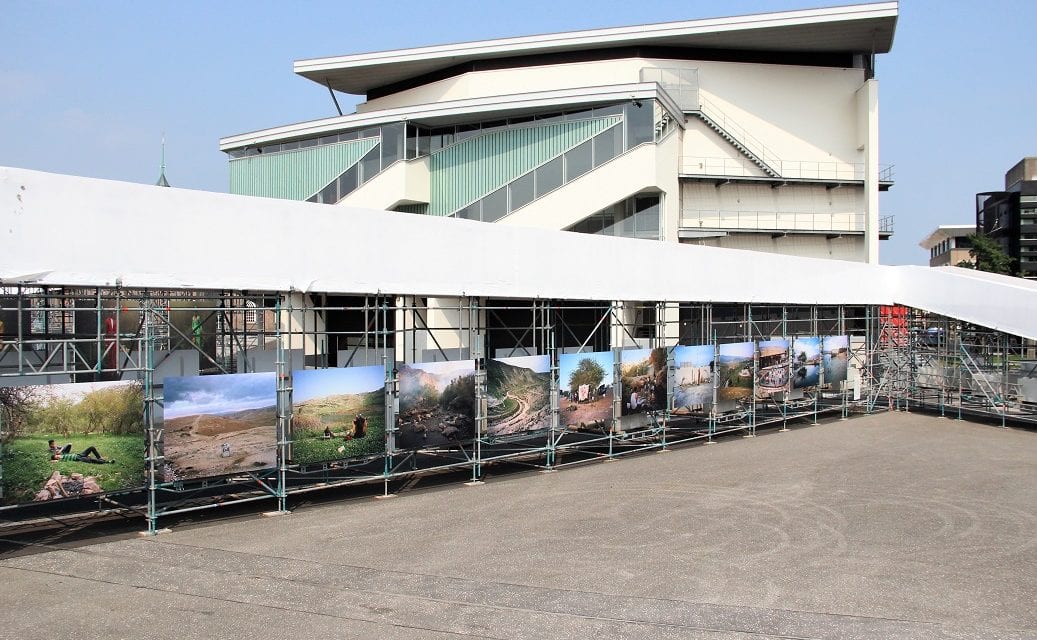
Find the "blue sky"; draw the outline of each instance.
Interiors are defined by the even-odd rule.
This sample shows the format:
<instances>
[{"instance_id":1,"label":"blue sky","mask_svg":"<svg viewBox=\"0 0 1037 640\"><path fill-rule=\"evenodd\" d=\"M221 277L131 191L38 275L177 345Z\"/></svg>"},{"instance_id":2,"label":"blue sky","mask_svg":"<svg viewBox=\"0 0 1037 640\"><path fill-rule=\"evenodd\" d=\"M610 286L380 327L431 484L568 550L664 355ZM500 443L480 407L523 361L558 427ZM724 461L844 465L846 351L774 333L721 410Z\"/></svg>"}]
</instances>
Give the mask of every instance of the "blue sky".
<instances>
[{"instance_id":1,"label":"blue sky","mask_svg":"<svg viewBox=\"0 0 1037 640\"><path fill-rule=\"evenodd\" d=\"M550 357L546 355L540 355L538 356L521 356L502 358L496 358L497 361L514 366L529 369L536 373L544 373L550 371L551 364Z\"/></svg>"},{"instance_id":2,"label":"blue sky","mask_svg":"<svg viewBox=\"0 0 1037 640\"><path fill-rule=\"evenodd\" d=\"M817 337L799 337L794 339L793 344L793 349L794 357L798 357L800 353L805 352L808 359L812 360L819 357L821 346L821 338Z\"/></svg>"},{"instance_id":3,"label":"blue sky","mask_svg":"<svg viewBox=\"0 0 1037 640\"><path fill-rule=\"evenodd\" d=\"M810 0L761 0L621 2L610 0L487 2L462 1L357 3L248 1L155 3L131 2L66 2L13 0L5 3L0 29L4 53L0 61L0 165L146 183L157 180L162 133L167 135L167 176L174 186L223 192L229 186L226 159L216 148L221 136L335 115L325 88L292 74L294 59L529 34L845 4ZM1004 172L1024 155L1037 155L1036 83L1029 81L1033 25L1037 23L1037 1L1021 0L986 2L903 0L893 52L879 57L882 162L896 164L896 186L881 198L883 213L896 215L895 239L881 244L884 264L925 263L927 256L916 243L939 223L972 223L975 193L1001 188ZM339 96L345 110L351 110L350 98Z\"/></svg>"},{"instance_id":4,"label":"blue sky","mask_svg":"<svg viewBox=\"0 0 1037 640\"><path fill-rule=\"evenodd\" d=\"M166 377L163 384L163 414L166 419L202 414L217 415L233 412L274 406L276 402L276 380L274 372L267 373L237 374L184 377Z\"/></svg>"},{"instance_id":5,"label":"blue sky","mask_svg":"<svg viewBox=\"0 0 1037 640\"><path fill-rule=\"evenodd\" d=\"M674 350L674 366L678 368L686 364L697 367L706 366L714 360L714 349L713 345L694 345L692 346L677 346Z\"/></svg>"},{"instance_id":6,"label":"blue sky","mask_svg":"<svg viewBox=\"0 0 1037 640\"><path fill-rule=\"evenodd\" d=\"M385 373L381 365L372 366L305 370L292 371L293 402L302 402L315 398L344 394L355 394L364 393L384 388Z\"/></svg>"}]
</instances>

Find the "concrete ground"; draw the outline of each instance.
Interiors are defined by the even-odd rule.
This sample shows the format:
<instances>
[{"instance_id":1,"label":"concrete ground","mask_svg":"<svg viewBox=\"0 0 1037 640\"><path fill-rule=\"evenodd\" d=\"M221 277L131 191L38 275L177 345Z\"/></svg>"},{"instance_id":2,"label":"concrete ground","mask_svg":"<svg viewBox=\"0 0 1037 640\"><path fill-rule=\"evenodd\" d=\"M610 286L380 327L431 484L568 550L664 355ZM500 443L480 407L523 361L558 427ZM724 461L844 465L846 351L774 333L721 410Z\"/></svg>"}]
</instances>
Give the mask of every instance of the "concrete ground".
<instances>
[{"instance_id":1,"label":"concrete ground","mask_svg":"<svg viewBox=\"0 0 1037 640\"><path fill-rule=\"evenodd\" d=\"M128 536L75 547L46 546L0 556L0 638L99 638L529 638L697 638L720 639L804 638L1037 638L1037 433L905 413L891 413L644 455L541 474L490 475L485 486L453 484L408 492L393 500L358 499L309 505L285 517L202 521L147 540Z\"/></svg>"}]
</instances>

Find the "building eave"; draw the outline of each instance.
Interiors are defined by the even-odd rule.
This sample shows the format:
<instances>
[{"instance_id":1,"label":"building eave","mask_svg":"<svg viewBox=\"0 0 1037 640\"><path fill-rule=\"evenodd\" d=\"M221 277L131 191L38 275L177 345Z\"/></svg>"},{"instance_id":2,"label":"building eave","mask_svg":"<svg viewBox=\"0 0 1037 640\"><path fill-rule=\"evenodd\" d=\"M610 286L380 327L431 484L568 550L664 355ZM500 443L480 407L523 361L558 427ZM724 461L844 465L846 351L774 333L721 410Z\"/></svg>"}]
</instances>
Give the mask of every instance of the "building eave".
<instances>
[{"instance_id":1,"label":"building eave","mask_svg":"<svg viewBox=\"0 0 1037 640\"><path fill-rule=\"evenodd\" d=\"M294 63L294 71L301 76L345 93L362 95L371 90L462 64L494 59L634 46L659 46L757 51L824 53L887 53L892 47L898 13L898 2L876 3L599 29L508 38L299 60Z\"/></svg>"}]
</instances>

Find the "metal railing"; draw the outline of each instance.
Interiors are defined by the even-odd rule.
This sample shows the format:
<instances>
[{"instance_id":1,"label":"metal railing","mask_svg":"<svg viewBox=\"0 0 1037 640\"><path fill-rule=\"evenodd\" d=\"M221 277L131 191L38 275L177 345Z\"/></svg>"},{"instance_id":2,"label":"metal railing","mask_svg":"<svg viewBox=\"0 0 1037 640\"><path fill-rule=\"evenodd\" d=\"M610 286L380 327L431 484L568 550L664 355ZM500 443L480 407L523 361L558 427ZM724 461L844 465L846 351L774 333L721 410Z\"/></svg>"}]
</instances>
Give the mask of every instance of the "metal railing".
<instances>
[{"instance_id":1,"label":"metal railing","mask_svg":"<svg viewBox=\"0 0 1037 640\"><path fill-rule=\"evenodd\" d=\"M864 233L867 217L862 213L817 213L795 212L752 211L701 210L682 210L680 226L687 229L722 229L817 232L839 232Z\"/></svg>"},{"instance_id":2,"label":"metal railing","mask_svg":"<svg viewBox=\"0 0 1037 640\"><path fill-rule=\"evenodd\" d=\"M782 177L787 179L849 181L863 181L865 176L865 163L852 163L808 161L783 161L779 160L768 164ZM682 175L697 175L743 177L767 177L760 175L760 169L749 158L735 158L692 156L681 156L679 170ZM879 178L880 182L892 182L893 165L884 165L880 167Z\"/></svg>"}]
</instances>

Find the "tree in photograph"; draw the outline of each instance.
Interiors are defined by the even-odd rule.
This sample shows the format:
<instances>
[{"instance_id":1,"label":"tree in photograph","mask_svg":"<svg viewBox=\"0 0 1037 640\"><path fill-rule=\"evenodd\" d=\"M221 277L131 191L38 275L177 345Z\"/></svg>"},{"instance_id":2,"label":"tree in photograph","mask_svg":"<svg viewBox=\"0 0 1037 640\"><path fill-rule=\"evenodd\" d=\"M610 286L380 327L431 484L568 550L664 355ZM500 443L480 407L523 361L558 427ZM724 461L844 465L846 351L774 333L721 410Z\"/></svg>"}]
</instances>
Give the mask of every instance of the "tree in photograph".
<instances>
[{"instance_id":1,"label":"tree in photograph","mask_svg":"<svg viewBox=\"0 0 1037 640\"><path fill-rule=\"evenodd\" d=\"M570 389L576 389L581 385L586 384L592 389L598 387L604 379L605 375L604 369L596 362L592 359L586 358L581 360L577 368L570 374L569 381L569 385Z\"/></svg>"},{"instance_id":2,"label":"tree in photograph","mask_svg":"<svg viewBox=\"0 0 1037 640\"><path fill-rule=\"evenodd\" d=\"M966 261L959 262L957 266L976 269L982 271L1005 275L1015 275L1012 268L1012 261L999 244L984 234L972 234L967 237L971 243L970 256L976 261L974 266Z\"/></svg>"},{"instance_id":3,"label":"tree in photograph","mask_svg":"<svg viewBox=\"0 0 1037 640\"><path fill-rule=\"evenodd\" d=\"M0 388L0 422L3 426L3 436L4 442L8 442L15 437L22 431L31 412L35 407L35 388L30 386Z\"/></svg>"}]
</instances>

